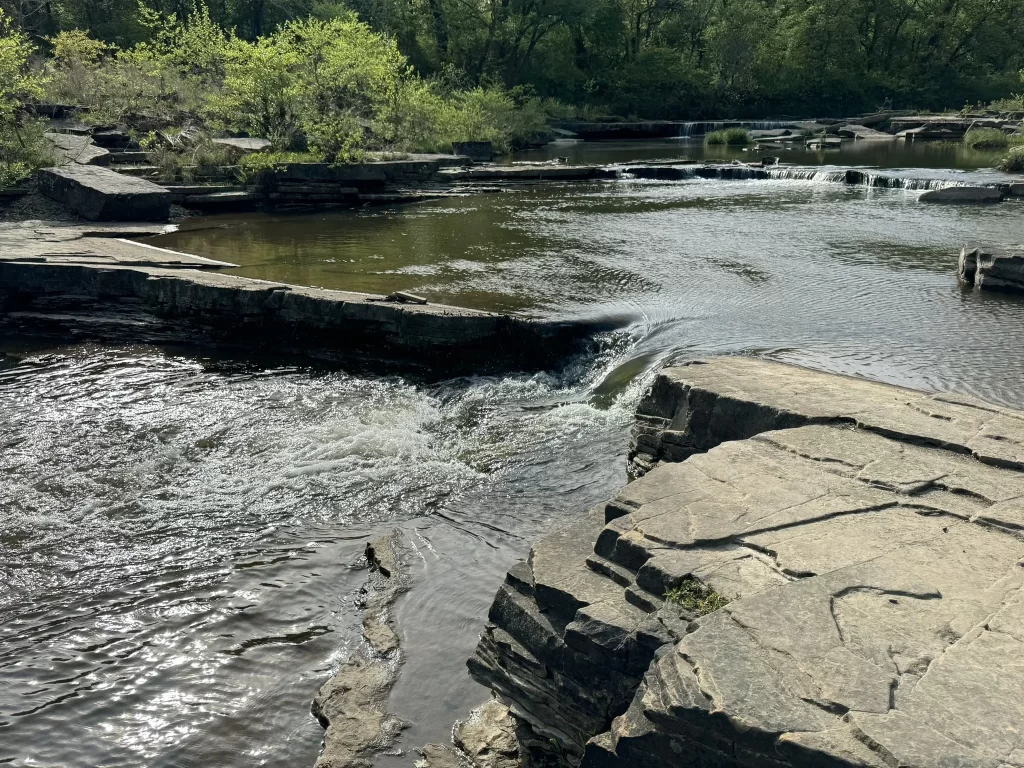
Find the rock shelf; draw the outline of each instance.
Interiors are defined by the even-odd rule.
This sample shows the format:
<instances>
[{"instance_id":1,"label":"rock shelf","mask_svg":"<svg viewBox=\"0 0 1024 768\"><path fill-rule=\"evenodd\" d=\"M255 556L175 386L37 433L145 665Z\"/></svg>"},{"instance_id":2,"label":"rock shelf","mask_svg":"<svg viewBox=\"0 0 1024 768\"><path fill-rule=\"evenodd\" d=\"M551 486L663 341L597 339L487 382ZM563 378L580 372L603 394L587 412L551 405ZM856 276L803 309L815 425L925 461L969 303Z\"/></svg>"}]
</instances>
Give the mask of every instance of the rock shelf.
<instances>
[{"instance_id":1,"label":"rock shelf","mask_svg":"<svg viewBox=\"0 0 1024 768\"><path fill-rule=\"evenodd\" d=\"M505 702L532 737L523 742L536 757L555 751L586 767L734 766L794 768L806 766L963 766L1001 768L1024 765L1024 698L1024 537L1024 475L1018 450L1024 437L1024 414L955 396L933 395L764 361L726 358L664 371L641 408L634 457L646 448L646 474L563 531L535 545L528 560L512 569L497 596L469 670Z\"/></svg>"},{"instance_id":2,"label":"rock shelf","mask_svg":"<svg viewBox=\"0 0 1024 768\"><path fill-rule=\"evenodd\" d=\"M82 227L29 222L19 225L0 226L0 331L12 334L126 343L161 343L212 346L228 352L263 353L331 361L345 359L404 366L445 374L552 366L579 347L599 328L587 323L538 321L435 304L421 305L388 303L380 296L283 284L223 274L233 265L132 242L117 235L132 237L160 230L137 225Z\"/></svg>"}]
</instances>

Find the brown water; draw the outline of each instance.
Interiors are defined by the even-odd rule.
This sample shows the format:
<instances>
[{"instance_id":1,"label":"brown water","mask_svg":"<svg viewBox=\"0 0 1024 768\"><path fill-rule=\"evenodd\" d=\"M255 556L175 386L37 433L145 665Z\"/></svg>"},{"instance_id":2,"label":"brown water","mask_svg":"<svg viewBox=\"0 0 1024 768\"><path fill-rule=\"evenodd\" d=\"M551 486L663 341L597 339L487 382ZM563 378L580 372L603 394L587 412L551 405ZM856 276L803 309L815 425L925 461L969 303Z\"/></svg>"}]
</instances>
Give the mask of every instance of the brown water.
<instances>
[{"instance_id":1,"label":"brown water","mask_svg":"<svg viewBox=\"0 0 1024 768\"><path fill-rule=\"evenodd\" d=\"M1024 241L1024 203L952 208L923 205L913 191L857 188L812 181L660 183L628 180L586 185L545 185L395 208L296 216L214 217L189 221L180 232L154 242L241 264L240 275L375 292L406 288L440 301L556 317L621 317L622 331L602 338L602 352L570 361L559 371L430 383L332 370L248 367L183 350L84 347L26 351L0 361L0 761L19 766L311 766L322 734L307 710L314 691L359 638L355 596L366 575L356 566L366 537L398 524L412 549L415 585L397 610L409 659L391 699L395 711L412 723L403 747L445 739L452 720L486 698L463 669L503 571L539 536L624 483L624 456L632 410L652 371L667 361L716 354L756 354L923 388L959 391L1024 408L1024 302L960 291L952 272L962 241L998 247Z\"/></svg>"}]
</instances>

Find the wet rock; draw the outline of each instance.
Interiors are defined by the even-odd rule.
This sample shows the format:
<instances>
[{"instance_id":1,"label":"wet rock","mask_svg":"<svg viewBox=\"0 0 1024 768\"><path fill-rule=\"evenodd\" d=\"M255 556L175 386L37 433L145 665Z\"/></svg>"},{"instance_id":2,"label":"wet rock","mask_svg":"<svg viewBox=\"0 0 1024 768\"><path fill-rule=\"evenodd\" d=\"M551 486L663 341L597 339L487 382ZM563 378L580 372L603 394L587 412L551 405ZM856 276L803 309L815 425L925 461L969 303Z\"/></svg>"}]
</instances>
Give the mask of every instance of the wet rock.
<instances>
[{"instance_id":1,"label":"wet rock","mask_svg":"<svg viewBox=\"0 0 1024 768\"><path fill-rule=\"evenodd\" d=\"M468 720L457 723L453 732L454 742L475 768L519 768L521 762L515 724L508 707L493 699L473 712Z\"/></svg>"},{"instance_id":2,"label":"wet rock","mask_svg":"<svg viewBox=\"0 0 1024 768\"><path fill-rule=\"evenodd\" d=\"M429 744L417 750L420 756L414 763L415 768L472 768L464 756L455 749L446 745L434 744Z\"/></svg>"},{"instance_id":3,"label":"wet rock","mask_svg":"<svg viewBox=\"0 0 1024 768\"><path fill-rule=\"evenodd\" d=\"M1011 183L1008 187L1007 191L1010 196L1019 197L1024 197L1024 182L1020 182L1016 183Z\"/></svg>"},{"instance_id":4,"label":"wet rock","mask_svg":"<svg viewBox=\"0 0 1024 768\"><path fill-rule=\"evenodd\" d=\"M994 254L985 252L980 249L969 249L965 246L961 252L958 264L958 276L965 284L982 290L1015 293L1024 293L1024 254Z\"/></svg>"},{"instance_id":5,"label":"wet rock","mask_svg":"<svg viewBox=\"0 0 1024 768\"><path fill-rule=\"evenodd\" d=\"M567 529L536 544L528 562L514 568L496 598L470 670L496 693L534 738L521 738L536 754L546 740L561 759L591 768L882 766L1014 765L1024 745L1016 724L1024 715L1024 667L1012 660L1024 647L1024 465L1015 457L1024 440L1024 415L961 397L923 393L761 361L732 358L667 370L640 409L646 425L677 436L681 462L656 461L657 467Z\"/></svg>"},{"instance_id":6,"label":"wet rock","mask_svg":"<svg viewBox=\"0 0 1024 768\"><path fill-rule=\"evenodd\" d=\"M956 186L927 191L919 197L920 202L941 203L992 203L1002 201L1002 192L997 187Z\"/></svg>"},{"instance_id":7,"label":"wet rock","mask_svg":"<svg viewBox=\"0 0 1024 768\"><path fill-rule=\"evenodd\" d=\"M87 219L105 221L166 221L170 216L171 195L161 187L145 180L122 175L108 169L74 164L65 167L42 169L37 175L39 190L45 196L67 206Z\"/></svg>"},{"instance_id":8,"label":"wet rock","mask_svg":"<svg viewBox=\"0 0 1024 768\"><path fill-rule=\"evenodd\" d=\"M811 149L837 149L841 147L842 142L842 138L825 137L827 138L816 138L805 141L805 147Z\"/></svg>"},{"instance_id":9,"label":"wet rock","mask_svg":"<svg viewBox=\"0 0 1024 768\"><path fill-rule=\"evenodd\" d=\"M371 768L375 755L389 747L404 726L399 719L387 711L387 696L396 679L402 660L400 645L391 611L396 598L408 589L408 577L401 555L400 532L396 530L366 546L371 576L366 589L363 635L366 644L357 649L333 677L318 691L311 710L325 728L324 747L316 763L316 768Z\"/></svg>"}]
</instances>

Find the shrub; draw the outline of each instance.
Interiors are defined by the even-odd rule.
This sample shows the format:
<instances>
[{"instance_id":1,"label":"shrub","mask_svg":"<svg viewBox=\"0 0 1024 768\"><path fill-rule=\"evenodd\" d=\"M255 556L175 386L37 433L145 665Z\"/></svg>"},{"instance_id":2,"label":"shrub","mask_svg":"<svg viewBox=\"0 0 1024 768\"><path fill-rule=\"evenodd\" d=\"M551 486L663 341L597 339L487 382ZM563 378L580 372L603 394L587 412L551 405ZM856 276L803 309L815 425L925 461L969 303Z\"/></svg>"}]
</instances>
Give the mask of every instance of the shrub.
<instances>
[{"instance_id":1,"label":"shrub","mask_svg":"<svg viewBox=\"0 0 1024 768\"><path fill-rule=\"evenodd\" d=\"M22 112L22 104L40 96L42 92L43 80L28 71L28 61L33 49L26 36L16 29L0 9L0 187L13 186L28 177L39 167L53 163L53 153L43 136L43 122L27 119Z\"/></svg>"},{"instance_id":2,"label":"shrub","mask_svg":"<svg viewBox=\"0 0 1024 768\"><path fill-rule=\"evenodd\" d=\"M971 128L965 135L963 139L963 144L967 147L973 149L1000 149L1008 147L1011 143L1008 135L999 129L993 128Z\"/></svg>"},{"instance_id":3,"label":"shrub","mask_svg":"<svg viewBox=\"0 0 1024 768\"><path fill-rule=\"evenodd\" d=\"M713 132L706 135L704 141L705 146L717 145L743 146L754 143L750 133L747 129L737 127Z\"/></svg>"},{"instance_id":4,"label":"shrub","mask_svg":"<svg viewBox=\"0 0 1024 768\"><path fill-rule=\"evenodd\" d=\"M409 79L404 84L393 107L386 117L386 133L400 149L409 151L450 152L453 143L469 141L489 141L501 152L506 152L545 138L548 134L548 105L530 94L510 91L497 87L445 91L443 85Z\"/></svg>"},{"instance_id":5,"label":"shrub","mask_svg":"<svg viewBox=\"0 0 1024 768\"><path fill-rule=\"evenodd\" d=\"M998 169L1008 172L1024 173L1024 145L1019 145L1012 148L997 164Z\"/></svg>"}]
</instances>

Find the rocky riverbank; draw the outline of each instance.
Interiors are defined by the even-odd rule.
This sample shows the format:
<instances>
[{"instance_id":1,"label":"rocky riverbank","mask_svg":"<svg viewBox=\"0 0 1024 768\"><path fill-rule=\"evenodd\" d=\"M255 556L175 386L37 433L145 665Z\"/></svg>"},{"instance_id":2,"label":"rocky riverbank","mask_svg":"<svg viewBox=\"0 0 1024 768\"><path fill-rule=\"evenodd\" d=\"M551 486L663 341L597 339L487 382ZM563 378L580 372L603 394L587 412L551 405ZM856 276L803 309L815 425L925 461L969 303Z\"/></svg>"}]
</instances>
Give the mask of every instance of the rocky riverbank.
<instances>
[{"instance_id":1,"label":"rocky riverbank","mask_svg":"<svg viewBox=\"0 0 1024 768\"><path fill-rule=\"evenodd\" d=\"M1023 672L1017 660L1024 647L1024 502L1024 414L959 396L934 395L757 360L722 358L663 371L639 408L630 461L639 479L565 530L535 545L528 560L512 569L495 599L469 671L508 704L526 733L523 744L535 761L561 760L586 766L851 766L1020 765Z\"/></svg>"}]
</instances>

